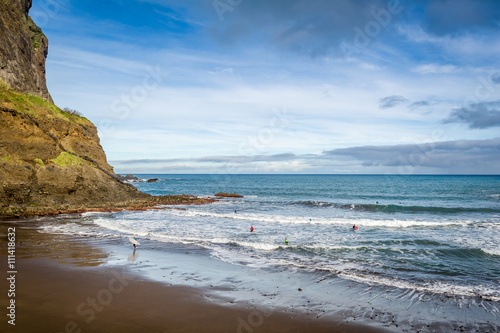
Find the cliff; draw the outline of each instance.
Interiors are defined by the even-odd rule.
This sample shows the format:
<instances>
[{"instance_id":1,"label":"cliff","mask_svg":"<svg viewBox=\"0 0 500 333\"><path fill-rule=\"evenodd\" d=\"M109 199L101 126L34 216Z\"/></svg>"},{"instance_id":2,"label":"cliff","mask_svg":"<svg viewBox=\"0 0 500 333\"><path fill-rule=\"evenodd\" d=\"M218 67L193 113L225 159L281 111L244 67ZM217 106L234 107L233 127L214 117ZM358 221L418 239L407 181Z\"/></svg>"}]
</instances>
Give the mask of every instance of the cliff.
<instances>
[{"instance_id":1,"label":"cliff","mask_svg":"<svg viewBox=\"0 0 500 333\"><path fill-rule=\"evenodd\" d=\"M32 20L28 15L29 10L32 4L32 0L0 0L0 80L0 84L22 92L42 97L48 101L53 102L46 85L45 68L45 62L48 52L48 40L41 30Z\"/></svg>"},{"instance_id":2,"label":"cliff","mask_svg":"<svg viewBox=\"0 0 500 333\"><path fill-rule=\"evenodd\" d=\"M12 215L27 214L55 210L102 208L129 206L147 200L150 196L140 192L133 186L121 183L116 177L111 166L107 163L105 154L99 142L96 127L86 118L65 112L40 97L0 88L0 215Z\"/></svg>"},{"instance_id":3,"label":"cliff","mask_svg":"<svg viewBox=\"0 0 500 333\"><path fill-rule=\"evenodd\" d=\"M54 105L46 86L45 75L45 61L47 54L48 41L42 31L36 26L28 15L31 4L29 0L0 0L0 216L36 215L98 210L147 209L159 204L198 204L212 202L212 199L200 199L190 196L153 196L140 192L132 185L123 183L107 162L105 154L101 146L96 127L87 119L74 112L66 112Z\"/></svg>"}]
</instances>

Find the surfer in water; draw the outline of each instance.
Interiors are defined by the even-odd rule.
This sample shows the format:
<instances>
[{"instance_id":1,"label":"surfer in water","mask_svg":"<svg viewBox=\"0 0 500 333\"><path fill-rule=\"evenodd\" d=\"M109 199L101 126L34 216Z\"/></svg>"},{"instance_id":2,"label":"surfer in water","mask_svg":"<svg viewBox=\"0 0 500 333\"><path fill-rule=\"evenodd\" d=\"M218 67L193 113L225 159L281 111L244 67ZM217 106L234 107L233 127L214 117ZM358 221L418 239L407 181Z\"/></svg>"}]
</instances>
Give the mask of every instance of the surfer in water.
<instances>
[{"instance_id":1,"label":"surfer in water","mask_svg":"<svg viewBox=\"0 0 500 333\"><path fill-rule=\"evenodd\" d=\"M286 237L285 238L285 245L288 245L288 241Z\"/></svg>"},{"instance_id":2,"label":"surfer in water","mask_svg":"<svg viewBox=\"0 0 500 333\"><path fill-rule=\"evenodd\" d=\"M353 225L352 229L353 227L353 230L358 230L359 227L355 225Z\"/></svg>"},{"instance_id":3,"label":"surfer in water","mask_svg":"<svg viewBox=\"0 0 500 333\"><path fill-rule=\"evenodd\" d=\"M251 225L250 232L253 232L254 231L254 227L252 226Z\"/></svg>"}]
</instances>

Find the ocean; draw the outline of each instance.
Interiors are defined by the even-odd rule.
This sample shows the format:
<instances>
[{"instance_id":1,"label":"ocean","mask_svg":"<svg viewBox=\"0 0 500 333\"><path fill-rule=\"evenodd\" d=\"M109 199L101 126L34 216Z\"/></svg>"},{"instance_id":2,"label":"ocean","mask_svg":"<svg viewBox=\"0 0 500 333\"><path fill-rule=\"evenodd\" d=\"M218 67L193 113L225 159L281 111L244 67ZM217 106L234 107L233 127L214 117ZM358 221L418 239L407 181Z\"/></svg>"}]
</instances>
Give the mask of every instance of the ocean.
<instances>
[{"instance_id":1,"label":"ocean","mask_svg":"<svg viewBox=\"0 0 500 333\"><path fill-rule=\"evenodd\" d=\"M191 194L204 197L220 192L237 193L245 197L223 199L213 204L198 206L180 206L173 209L111 213L87 214L68 223L46 223L43 228L45 232L75 234L90 237L113 237L123 239L132 235L156 250L165 244L197 249L214 260L231 266L335 279L358 286L358 294L368 286L382 290L395 290L411 299L428 295L440 299L445 298L460 299L458 307L474 305L486 309L485 322L493 322L497 328L500 297L500 176L300 175L137 175L142 179L159 178L157 183L132 183L141 191L155 195L178 194Z\"/></svg>"}]
</instances>

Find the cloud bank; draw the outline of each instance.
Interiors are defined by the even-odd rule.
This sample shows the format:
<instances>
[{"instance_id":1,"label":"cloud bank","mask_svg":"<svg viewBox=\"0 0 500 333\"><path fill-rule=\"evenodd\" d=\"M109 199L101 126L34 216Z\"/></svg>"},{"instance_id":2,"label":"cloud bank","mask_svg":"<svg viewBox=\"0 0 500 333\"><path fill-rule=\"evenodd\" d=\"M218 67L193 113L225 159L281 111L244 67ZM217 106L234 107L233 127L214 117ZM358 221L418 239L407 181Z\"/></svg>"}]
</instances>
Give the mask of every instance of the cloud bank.
<instances>
[{"instance_id":1,"label":"cloud bank","mask_svg":"<svg viewBox=\"0 0 500 333\"><path fill-rule=\"evenodd\" d=\"M483 129L500 126L500 101L493 102L486 102L473 104L469 106L453 110L449 117L444 120L444 123L463 123L468 125L472 129Z\"/></svg>"},{"instance_id":2,"label":"cloud bank","mask_svg":"<svg viewBox=\"0 0 500 333\"><path fill-rule=\"evenodd\" d=\"M230 156L212 156L197 158L117 160L111 162L124 172L130 168L140 169L146 172L159 171L167 173L174 173L175 169L181 166L186 170L192 170L197 173L204 169L206 173L266 173L273 170L279 170L284 168L294 173L330 173L340 167L344 168L344 173L379 173L384 169L385 173L402 174L433 173L438 174L498 174L498 165L500 165L500 138L483 140L462 140L401 145L371 146L362 146L329 150L316 154L300 154L288 153L269 155Z\"/></svg>"}]
</instances>

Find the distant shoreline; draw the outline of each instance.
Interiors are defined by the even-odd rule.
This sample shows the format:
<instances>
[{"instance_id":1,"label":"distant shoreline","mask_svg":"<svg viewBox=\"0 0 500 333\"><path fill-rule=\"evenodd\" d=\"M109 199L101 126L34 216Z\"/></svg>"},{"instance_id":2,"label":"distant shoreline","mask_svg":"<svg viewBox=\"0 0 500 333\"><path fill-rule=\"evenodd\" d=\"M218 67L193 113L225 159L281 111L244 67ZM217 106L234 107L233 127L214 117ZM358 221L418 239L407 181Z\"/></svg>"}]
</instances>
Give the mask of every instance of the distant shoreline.
<instances>
[{"instance_id":1,"label":"distant shoreline","mask_svg":"<svg viewBox=\"0 0 500 333\"><path fill-rule=\"evenodd\" d=\"M194 195L181 195L153 196L150 199L132 200L128 202L109 205L90 207L66 207L62 208L27 206L14 206L4 207L0 213L0 217L7 218L13 218L39 216L49 216L63 214L76 214L90 212L117 212L125 210L134 211L144 211L150 209L168 209L172 208L163 206L182 205L198 205L209 204L218 200L215 198L199 198Z\"/></svg>"},{"instance_id":2,"label":"distant shoreline","mask_svg":"<svg viewBox=\"0 0 500 333\"><path fill-rule=\"evenodd\" d=\"M403 176L416 177L425 176L436 177L447 176L451 177L455 176L474 177L499 177L500 174L401 174L397 173L385 174L369 173L365 174L359 173L355 174L341 173L340 174L330 173L325 174L323 173L264 173L251 173L233 174L207 173L137 173L136 176L163 176L167 175L172 176L183 176L187 175L191 176L195 175L212 176L238 176L242 175L247 176L313 176ZM126 173L120 173L121 176Z\"/></svg>"}]
</instances>

